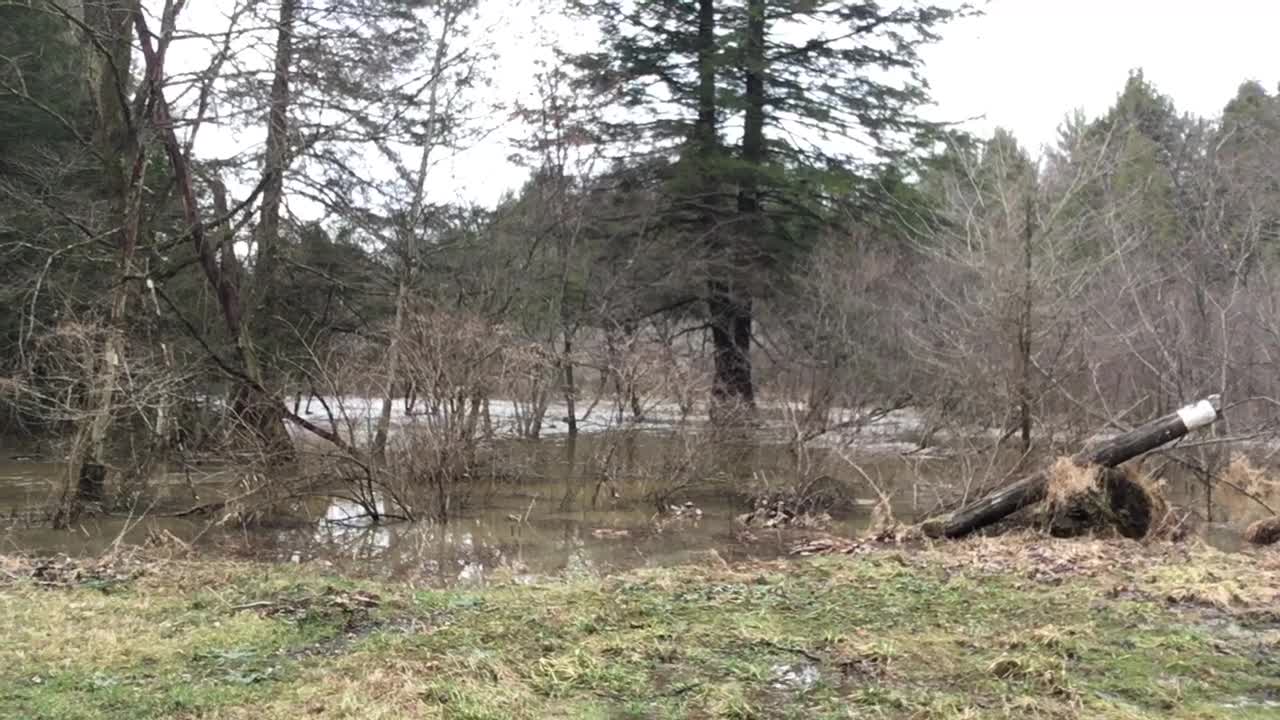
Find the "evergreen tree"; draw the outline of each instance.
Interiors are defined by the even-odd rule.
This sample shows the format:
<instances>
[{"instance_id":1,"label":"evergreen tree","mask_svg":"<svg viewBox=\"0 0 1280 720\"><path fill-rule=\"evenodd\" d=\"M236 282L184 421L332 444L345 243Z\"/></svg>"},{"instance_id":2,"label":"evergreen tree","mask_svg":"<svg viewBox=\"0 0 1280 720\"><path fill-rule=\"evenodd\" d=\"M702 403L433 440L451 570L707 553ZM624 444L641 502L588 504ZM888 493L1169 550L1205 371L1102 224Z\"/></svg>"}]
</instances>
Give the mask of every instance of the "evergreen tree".
<instances>
[{"instance_id":1,"label":"evergreen tree","mask_svg":"<svg viewBox=\"0 0 1280 720\"><path fill-rule=\"evenodd\" d=\"M598 19L608 46L601 52L574 58L585 79L597 88L615 90L621 118L599 124L602 140L628 143L633 159L663 159L669 170L660 176L670 197L669 226L703 247L704 290L715 355L714 405L753 405L754 391L750 359L754 299L764 293L768 274L802 253L804 242L796 229L834 222L836 204L862 200L879 163L900 158L934 137L935 126L921 119L916 110L928 99L918 49L935 38L934 30L961 12L919 3L890 9L873 2L828 2L680 0L585 0L577 5L580 12ZM728 127L740 133L737 138L725 138Z\"/></svg>"}]
</instances>

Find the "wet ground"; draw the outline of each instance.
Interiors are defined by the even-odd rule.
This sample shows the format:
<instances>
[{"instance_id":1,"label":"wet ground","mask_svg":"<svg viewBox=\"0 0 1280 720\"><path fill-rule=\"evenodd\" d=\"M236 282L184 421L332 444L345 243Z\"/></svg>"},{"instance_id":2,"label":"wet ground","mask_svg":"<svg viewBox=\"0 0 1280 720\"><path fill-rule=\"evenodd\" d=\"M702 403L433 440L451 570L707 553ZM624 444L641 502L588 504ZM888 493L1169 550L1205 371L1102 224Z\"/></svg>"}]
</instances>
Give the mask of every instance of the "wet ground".
<instances>
[{"instance_id":1,"label":"wet ground","mask_svg":"<svg viewBox=\"0 0 1280 720\"><path fill-rule=\"evenodd\" d=\"M354 503L333 496L301 500L289 515L247 530L235 524L217 525L208 516L176 517L173 513L231 492L235 473L225 467L167 468L154 475L145 501L129 512L86 518L70 531L50 530L40 518L65 469L38 449L9 442L0 449L0 552L98 554L114 543L179 542L218 552L283 561L322 561L343 572L389 577L411 577L435 584L479 582L495 577L595 574L638 567L769 558L784 554L809 531L743 527L737 518L750 509L749 495L784 488L801 476L823 476L824 489L839 498L823 531L849 536L865 530L883 493L897 519L910 522L928 515L943 498L955 498L967 486L976 487L1008 470L961 458L930 455L874 437L874 442L816 449L799 460L783 445L767 443L718 443L654 429L637 432L588 434L573 440L555 436L537 441L500 440L502 452L519 471L516 480L474 488L468 505L447 522L369 524ZM1238 547L1239 529L1253 518L1247 504L1223 491L1207 498L1200 482L1183 478L1166 487L1170 500L1203 516L1207 508L1214 513L1213 523L1198 523L1205 537L1224 550ZM660 514L657 509L675 504L682 510Z\"/></svg>"}]
</instances>

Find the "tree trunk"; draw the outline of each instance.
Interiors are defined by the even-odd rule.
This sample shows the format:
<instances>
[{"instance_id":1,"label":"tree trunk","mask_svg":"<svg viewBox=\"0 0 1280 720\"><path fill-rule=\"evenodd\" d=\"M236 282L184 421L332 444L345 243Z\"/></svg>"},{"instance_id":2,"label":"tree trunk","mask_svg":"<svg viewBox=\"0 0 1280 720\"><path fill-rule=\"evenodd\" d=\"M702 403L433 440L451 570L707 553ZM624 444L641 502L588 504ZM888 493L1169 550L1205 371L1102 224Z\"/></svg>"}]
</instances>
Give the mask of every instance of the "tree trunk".
<instances>
[{"instance_id":1,"label":"tree trunk","mask_svg":"<svg viewBox=\"0 0 1280 720\"><path fill-rule=\"evenodd\" d=\"M1018 332L1019 386L1018 390L1019 416L1022 448L1024 455L1029 452L1031 445L1032 419L1031 414L1032 327L1033 317L1033 246L1034 232L1032 199L1028 196L1023 241L1023 284Z\"/></svg>"},{"instance_id":2,"label":"tree trunk","mask_svg":"<svg viewBox=\"0 0 1280 720\"><path fill-rule=\"evenodd\" d=\"M1095 448L1083 451L1072 458L1074 463L1083 467L1094 465L1110 468L1183 436L1195 429L1212 424L1220 415L1220 396L1213 395L1206 399L1103 442ZM957 511L948 518L927 522L924 529L929 536L953 538L960 537L998 521L1019 510L1045 498L1048 484L1048 471L1041 470Z\"/></svg>"},{"instance_id":3,"label":"tree trunk","mask_svg":"<svg viewBox=\"0 0 1280 720\"><path fill-rule=\"evenodd\" d=\"M546 388L541 388L538 392L535 401L535 405L533 409L527 431L527 439L539 439L551 395Z\"/></svg>"},{"instance_id":4,"label":"tree trunk","mask_svg":"<svg viewBox=\"0 0 1280 720\"><path fill-rule=\"evenodd\" d=\"M266 373L259 359L254 339L266 324L265 317L274 307L278 270L281 253L280 222L284 176L289 164L289 115L292 99L290 86L297 0L281 0L277 20L272 82L268 103L267 133L263 167L264 178L259 222L255 232L256 258L246 308L240 304L246 289L234 251L229 222L223 228L220 257L224 294L236 296L235 305L247 311L248 317L238 316L233 337L246 374L252 382L238 384L231 406L241 423L252 430L272 457L292 457L292 444L283 424L283 403L265 394ZM215 180L215 212L226 219L225 189Z\"/></svg>"},{"instance_id":5,"label":"tree trunk","mask_svg":"<svg viewBox=\"0 0 1280 720\"><path fill-rule=\"evenodd\" d=\"M103 501L105 493L106 443L112 420L114 400L126 347L126 323L131 280L140 224L141 181L145 162L145 150L139 146L137 128L130 120L130 112L125 95L131 58L130 25L138 4L130 0L105 0L85 7L85 23L94 36L90 51L88 81L96 110L94 143L102 164L105 194L111 203L110 234L118 252L112 286L107 324L101 355L86 368L90 376L90 407L82 422L88 426L82 441L76 443L68 466L69 482L76 482L75 503ZM63 506L73 516L76 509Z\"/></svg>"},{"instance_id":6,"label":"tree trunk","mask_svg":"<svg viewBox=\"0 0 1280 720\"><path fill-rule=\"evenodd\" d=\"M199 265L210 287L216 292L227 335L238 340L240 355L239 368L225 362L215 353L210 353L211 358L229 375L233 377L267 409L259 429L268 445L275 438L280 438L292 448L284 422L288 409L282 400L273 399L262 381L252 349L243 345L240 284L224 272L224 268L235 268L237 264L228 232L221 250L209 241L206 224L202 221L189 159L174 130L174 123L164 92L164 50L174 29L166 26L159 49L143 13L135 12L133 16L134 33L145 59L145 81L150 91L149 123L160 139L173 174L173 181L181 201L184 221ZM290 418L296 425L340 448L347 449L349 444L337 434L320 427L293 413Z\"/></svg>"},{"instance_id":7,"label":"tree trunk","mask_svg":"<svg viewBox=\"0 0 1280 720\"><path fill-rule=\"evenodd\" d=\"M749 350L751 335L751 304L738 293L731 283L717 278L708 282L708 305L713 345L715 374L712 389L713 413L724 411L713 421L730 420L750 411L754 403L754 391Z\"/></svg>"},{"instance_id":8,"label":"tree trunk","mask_svg":"<svg viewBox=\"0 0 1280 720\"><path fill-rule=\"evenodd\" d=\"M167 393L160 397L157 401L153 431L153 448L157 450L167 449L173 436L172 426L173 420L173 398ZM176 364L173 351L173 346L161 341L160 346L166 370L171 372L175 370Z\"/></svg>"},{"instance_id":9,"label":"tree trunk","mask_svg":"<svg viewBox=\"0 0 1280 720\"><path fill-rule=\"evenodd\" d=\"M568 435L574 438L578 432L576 413L576 389L574 373L574 364L572 358L572 344L570 331L565 330L563 334L563 354L562 358L563 368L564 394L567 412L566 418Z\"/></svg>"},{"instance_id":10,"label":"tree trunk","mask_svg":"<svg viewBox=\"0 0 1280 720\"><path fill-rule=\"evenodd\" d=\"M741 150L744 167L737 196L738 230L723 255L724 266L710 285L712 334L716 370L712 393L713 403L735 415L750 412L754 407L754 390L750 353L753 308L749 281L756 259L760 219L759 176L766 158L764 127L765 90L764 86L766 11L764 0L748 0L746 24L745 110Z\"/></svg>"},{"instance_id":11,"label":"tree trunk","mask_svg":"<svg viewBox=\"0 0 1280 720\"><path fill-rule=\"evenodd\" d=\"M255 316L270 311L272 306L280 253L280 213L283 197L283 181L288 162L288 117L291 101L290 84L293 56L293 40L297 0L281 0L276 30L277 35L273 71L273 80L270 92L264 167L265 181L256 236L256 263L253 276ZM259 327L263 324L260 318L255 318Z\"/></svg>"},{"instance_id":12,"label":"tree trunk","mask_svg":"<svg viewBox=\"0 0 1280 720\"><path fill-rule=\"evenodd\" d=\"M697 117L694 130L695 173L700 174L694 206L708 249L707 307L712 337L714 368L712 395L712 421L729 420L725 415L738 416L743 406L750 407L754 402L749 352L751 332L751 308L749 296L743 294L741 284L736 277L740 272L734 253L721 236L716 209L718 189L718 157L716 79L716 23L714 0L698 0L697 59L699 80Z\"/></svg>"},{"instance_id":13,"label":"tree trunk","mask_svg":"<svg viewBox=\"0 0 1280 720\"><path fill-rule=\"evenodd\" d=\"M421 154L407 216L401 220L399 234L402 254L397 288L394 319L388 347L386 380L384 384L381 408L370 453L377 461L385 460L385 450L396 384L402 372L402 339L414 273L417 236L425 202L425 187L431 156L436 140L436 131L439 118L439 87L449 55L449 41L456 15L446 14L434 55Z\"/></svg>"},{"instance_id":14,"label":"tree trunk","mask_svg":"<svg viewBox=\"0 0 1280 720\"><path fill-rule=\"evenodd\" d=\"M232 312L237 321L234 325L235 346L246 376L251 382L237 384L232 395L231 409L242 424L252 430L263 446L273 457L287 458L292 452L292 444L283 423L280 402L274 401L263 393L264 379L247 323L240 322L239 312ZM225 186L216 175L209 181L215 212L223 221L219 230L218 253L218 281L224 290L220 293L233 308L239 308L241 280L240 264L234 252L234 238L229 216L229 208Z\"/></svg>"},{"instance_id":15,"label":"tree trunk","mask_svg":"<svg viewBox=\"0 0 1280 720\"><path fill-rule=\"evenodd\" d=\"M252 429L272 456L288 457L292 455L292 445L283 424L282 403L264 395L266 375L257 355L254 338L256 328L260 338L265 316L273 307L281 249L280 230L280 211L283 200L283 182L288 163L288 117L291 101L290 82L293 58L293 41L297 0L281 0L277 22L272 86L270 90L264 164L264 178L259 223L255 233L256 256L248 308L249 316L240 318L234 337L246 372L253 384L239 384L231 406L243 425ZM222 242L221 260L225 280L235 279L234 292L238 297L244 290L238 261L235 257L228 219ZM226 207L225 192L219 181L216 193L222 193L222 208ZM220 217L227 217L223 211L216 210Z\"/></svg>"},{"instance_id":16,"label":"tree trunk","mask_svg":"<svg viewBox=\"0 0 1280 720\"><path fill-rule=\"evenodd\" d=\"M699 163L705 165L714 160L717 140L716 64L716 28L714 0L698 0L697 58L699 83L698 90L698 107L694 133L695 149Z\"/></svg>"},{"instance_id":17,"label":"tree trunk","mask_svg":"<svg viewBox=\"0 0 1280 720\"><path fill-rule=\"evenodd\" d=\"M371 455L377 460L384 460L386 444L389 430L396 380L402 372L400 365L401 346L408 300L408 291L411 280L406 276L409 272L407 267L402 267L398 284L392 328L388 344L387 367L387 377L384 384L381 407L371 447Z\"/></svg>"}]
</instances>

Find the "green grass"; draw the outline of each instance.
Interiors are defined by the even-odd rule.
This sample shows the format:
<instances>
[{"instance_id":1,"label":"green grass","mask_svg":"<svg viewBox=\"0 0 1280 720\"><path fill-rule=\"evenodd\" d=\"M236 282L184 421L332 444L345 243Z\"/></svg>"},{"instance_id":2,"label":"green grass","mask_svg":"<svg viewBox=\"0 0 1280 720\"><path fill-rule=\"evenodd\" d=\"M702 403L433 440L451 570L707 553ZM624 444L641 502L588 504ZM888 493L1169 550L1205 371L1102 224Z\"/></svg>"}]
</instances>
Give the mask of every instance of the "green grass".
<instances>
[{"instance_id":1,"label":"green grass","mask_svg":"<svg viewBox=\"0 0 1280 720\"><path fill-rule=\"evenodd\" d=\"M729 568L688 567L628 573L617 577L446 591L333 578L303 567L205 561L152 564L137 580L49 588L23 578L0 588L0 717L13 718L544 718L1271 718L1280 711L1280 636L1270 594L1249 595L1250 582L1275 583L1277 563L1210 553L1147 556L1139 545L1110 546L1132 565L1111 558L1103 573L1083 564L1047 582L1012 543L993 564L980 544L964 544L935 551L827 558Z\"/></svg>"}]
</instances>

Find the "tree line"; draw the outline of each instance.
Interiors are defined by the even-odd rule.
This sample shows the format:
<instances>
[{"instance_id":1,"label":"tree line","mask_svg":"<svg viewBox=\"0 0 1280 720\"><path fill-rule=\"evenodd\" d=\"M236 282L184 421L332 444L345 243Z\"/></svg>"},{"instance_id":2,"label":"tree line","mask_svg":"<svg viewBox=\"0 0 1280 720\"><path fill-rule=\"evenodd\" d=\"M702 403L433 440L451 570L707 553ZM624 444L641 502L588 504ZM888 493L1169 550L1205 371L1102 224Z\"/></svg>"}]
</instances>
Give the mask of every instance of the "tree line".
<instances>
[{"instance_id":1,"label":"tree line","mask_svg":"<svg viewBox=\"0 0 1280 720\"><path fill-rule=\"evenodd\" d=\"M980 428L1023 452L1101 427L1124 427L1206 391L1249 400L1231 433L1262 436L1276 395L1273 363L1280 95L1246 81L1215 118L1189 117L1136 70L1101 117L1069 116L1050 148L1026 149L1006 130L982 139L931 119L921 50L971 7L783 0L575 0L546 10L598 29L592 52L554 51L518 98L486 95L495 50L476 0L228 0L213 10L174 0L35 0L0 4L0 404L8 430L58 439L68 450L67 513L96 494L108 469L126 476L178 451L250 449L274 463L295 461L301 444L334 456L356 476L406 495L414 483L443 484L494 428L491 400L509 401L516 432L534 438L549 421L576 425L602 407L621 424L676 407L682 418L707 413L719 425L750 423L762 407L785 407L799 443L851 428L894 408L911 407L921 419L919 443ZM446 158L497 131L512 136L529 178L494 207L433 200ZM412 454L415 481L395 486L385 472ZM398 414L422 418L414 433L392 433Z\"/></svg>"}]
</instances>

